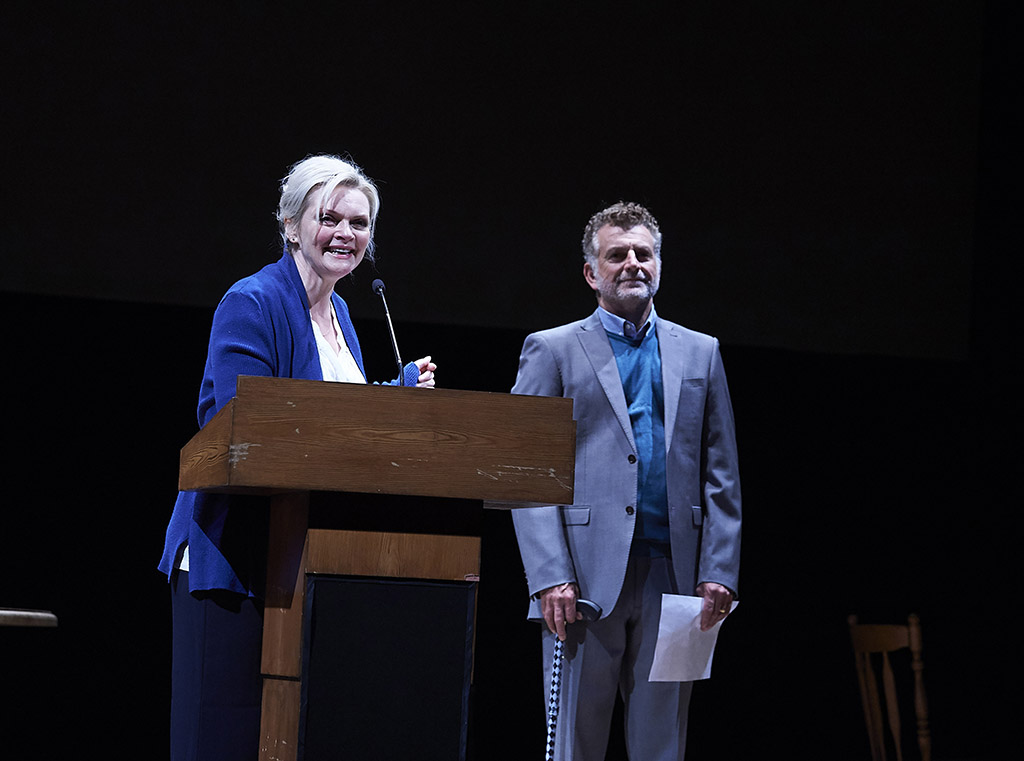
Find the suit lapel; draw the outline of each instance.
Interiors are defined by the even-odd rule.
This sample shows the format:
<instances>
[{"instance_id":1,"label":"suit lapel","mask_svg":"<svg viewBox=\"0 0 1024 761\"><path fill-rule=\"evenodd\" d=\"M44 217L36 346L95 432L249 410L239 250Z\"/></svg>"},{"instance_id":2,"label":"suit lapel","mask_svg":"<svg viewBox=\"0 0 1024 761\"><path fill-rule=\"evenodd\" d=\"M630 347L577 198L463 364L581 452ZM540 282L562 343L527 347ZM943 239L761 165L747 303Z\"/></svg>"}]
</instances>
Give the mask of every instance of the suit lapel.
<instances>
[{"instance_id":1,"label":"suit lapel","mask_svg":"<svg viewBox=\"0 0 1024 761\"><path fill-rule=\"evenodd\" d=\"M659 319L656 325L661 356L665 417L664 423L666 452L670 451L678 410L683 371L684 357L682 336L672 323Z\"/></svg>"},{"instance_id":2,"label":"suit lapel","mask_svg":"<svg viewBox=\"0 0 1024 761\"><path fill-rule=\"evenodd\" d=\"M313 332L308 298L296 265L290 253L286 250L278 262L284 277L292 291L292 298L287 299L286 316L292 336L291 367L287 375L293 377L301 377L322 380L322 372L316 340Z\"/></svg>"},{"instance_id":3,"label":"suit lapel","mask_svg":"<svg viewBox=\"0 0 1024 761\"><path fill-rule=\"evenodd\" d=\"M636 452L636 445L634 440L620 375L610 341L596 312L583 322L577 334L583 350L591 365L602 389L610 404L634 452Z\"/></svg>"}]
</instances>

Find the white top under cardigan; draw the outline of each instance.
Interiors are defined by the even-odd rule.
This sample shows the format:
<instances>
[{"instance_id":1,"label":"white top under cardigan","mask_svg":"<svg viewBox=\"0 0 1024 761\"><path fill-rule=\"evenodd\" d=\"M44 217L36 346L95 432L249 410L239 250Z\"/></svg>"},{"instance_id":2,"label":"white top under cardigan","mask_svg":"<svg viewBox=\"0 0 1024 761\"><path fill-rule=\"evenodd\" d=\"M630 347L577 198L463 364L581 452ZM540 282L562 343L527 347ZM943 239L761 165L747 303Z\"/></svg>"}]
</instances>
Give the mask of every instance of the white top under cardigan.
<instances>
[{"instance_id":1,"label":"white top under cardigan","mask_svg":"<svg viewBox=\"0 0 1024 761\"><path fill-rule=\"evenodd\" d=\"M340 347L340 351L336 353L331 345L323 335L317 323L311 317L311 321L318 348L323 380L328 381L366 384L366 381L346 343L332 305L331 314L335 337Z\"/></svg>"}]
</instances>

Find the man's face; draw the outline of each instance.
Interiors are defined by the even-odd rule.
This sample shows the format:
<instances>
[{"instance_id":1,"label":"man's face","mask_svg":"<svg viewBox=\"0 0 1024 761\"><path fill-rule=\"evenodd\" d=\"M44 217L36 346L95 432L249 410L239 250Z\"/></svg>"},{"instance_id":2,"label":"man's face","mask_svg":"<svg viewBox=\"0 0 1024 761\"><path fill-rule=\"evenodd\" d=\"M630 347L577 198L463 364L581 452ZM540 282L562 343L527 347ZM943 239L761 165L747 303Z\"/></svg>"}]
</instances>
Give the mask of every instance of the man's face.
<instances>
[{"instance_id":1,"label":"man's face","mask_svg":"<svg viewBox=\"0 0 1024 761\"><path fill-rule=\"evenodd\" d=\"M639 225L627 230L611 225L606 225L598 230L597 236L598 246L596 271L589 261L584 263L584 275L588 283L597 293L599 305L611 313L634 321L637 316L646 317L650 303L658 289L660 278L660 258L655 256L654 237L645 226Z\"/></svg>"}]
</instances>

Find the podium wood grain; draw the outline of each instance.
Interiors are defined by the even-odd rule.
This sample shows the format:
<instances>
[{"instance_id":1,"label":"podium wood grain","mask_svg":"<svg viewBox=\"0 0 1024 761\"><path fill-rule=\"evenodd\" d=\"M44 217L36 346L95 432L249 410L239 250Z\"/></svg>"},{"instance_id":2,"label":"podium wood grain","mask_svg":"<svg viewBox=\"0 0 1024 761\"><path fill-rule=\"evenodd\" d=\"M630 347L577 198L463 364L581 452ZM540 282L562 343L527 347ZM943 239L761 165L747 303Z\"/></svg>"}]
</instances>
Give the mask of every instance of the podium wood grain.
<instances>
[{"instance_id":1,"label":"podium wood grain","mask_svg":"<svg viewBox=\"0 0 1024 761\"><path fill-rule=\"evenodd\" d=\"M570 399L439 389L430 390L251 377L239 377L237 394L182 451L179 487L185 490L258 491L322 490L433 496L515 502L572 503L575 429Z\"/></svg>"}]
</instances>

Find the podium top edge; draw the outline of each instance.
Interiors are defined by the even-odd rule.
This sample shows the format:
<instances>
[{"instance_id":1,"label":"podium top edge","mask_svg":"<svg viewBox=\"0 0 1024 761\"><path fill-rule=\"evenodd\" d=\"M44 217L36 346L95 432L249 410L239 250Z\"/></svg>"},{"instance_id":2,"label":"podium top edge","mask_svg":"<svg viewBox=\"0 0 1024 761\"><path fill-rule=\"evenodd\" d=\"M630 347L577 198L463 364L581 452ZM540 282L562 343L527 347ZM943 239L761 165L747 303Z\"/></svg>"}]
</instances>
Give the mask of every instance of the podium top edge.
<instances>
[{"instance_id":1,"label":"podium top edge","mask_svg":"<svg viewBox=\"0 0 1024 761\"><path fill-rule=\"evenodd\" d=\"M320 388L326 393L335 393L340 387L349 390L356 389L370 393L389 393L395 391L404 392L408 390L449 398L512 399L550 400L546 403L561 404L571 404L573 399L566 397L529 395L504 392L457 389L438 387L426 389L378 384L343 383L330 381L262 376L238 375L235 398L240 399L257 389L270 388L285 390L289 387Z\"/></svg>"}]
</instances>

